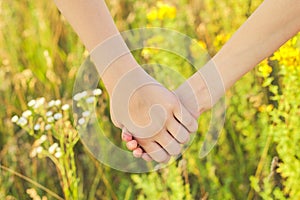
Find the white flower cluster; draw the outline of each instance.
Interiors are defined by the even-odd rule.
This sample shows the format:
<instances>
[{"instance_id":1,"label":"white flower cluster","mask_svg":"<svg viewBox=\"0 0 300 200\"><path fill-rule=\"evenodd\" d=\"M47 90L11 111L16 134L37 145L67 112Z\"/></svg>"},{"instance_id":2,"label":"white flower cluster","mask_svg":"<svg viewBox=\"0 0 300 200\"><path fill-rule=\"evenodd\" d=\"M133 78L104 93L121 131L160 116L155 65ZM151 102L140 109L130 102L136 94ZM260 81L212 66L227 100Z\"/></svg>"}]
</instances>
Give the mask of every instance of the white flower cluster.
<instances>
[{"instance_id":1,"label":"white flower cluster","mask_svg":"<svg viewBox=\"0 0 300 200\"><path fill-rule=\"evenodd\" d=\"M81 114L81 118L79 118L77 122L79 126L83 126L84 125L88 122L88 119L91 115L91 111L88 109L91 109L91 104L92 106L95 102L96 104L96 96L100 96L102 94L102 90L98 88L91 91L84 91L77 93L73 96L73 100L77 102L77 106L81 107L83 110Z\"/></svg>"},{"instance_id":2,"label":"white flower cluster","mask_svg":"<svg viewBox=\"0 0 300 200\"><path fill-rule=\"evenodd\" d=\"M58 143L54 143L48 148L48 152L51 154L55 154L53 155L57 158L60 158L62 156L62 152L60 147L59 147Z\"/></svg>"},{"instance_id":3,"label":"white flower cluster","mask_svg":"<svg viewBox=\"0 0 300 200\"><path fill-rule=\"evenodd\" d=\"M29 118L36 114L42 115L42 109L37 110L37 109L42 107L42 105L44 109L50 109L44 114L46 118L46 124L42 128L42 124L38 123L33 125L33 129L34 131L38 131L44 128L43 130L50 130L52 126L50 124L63 118L63 112L65 112L69 110L70 109L70 105L69 104L65 104L61 106L62 103L61 100L52 100L47 103L47 105L44 97L41 98L35 99L29 101L27 105L28 105L29 109L23 112L21 116L15 115L11 118L11 121L22 127L26 126L30 122ZM53 110L57 110L54 114L52 110L49 110L54 107L57 107Z\"/></svg>"},{"instance_id":4,"label":"white flower cluster","mask_svg":"<svg viewBox=\"0 0 300 200\"><path fill-rule=\"evenodd\" d=\"M57 107L61 105L61 100L52 100L48 102L48 107L50 108L56 106L57 106Z\"/></svg>"},{"instance_id":5,"label":"white flower cluster","mask_svg":"<svg viewBox=\"0 0 300 200\"><path fill-rule=\"evenodd\" d=\"M18 125L25 130L32 136L36 139L32 146L32 150L30 152L30 157L47 157L59 159L59 163L64 158L69 156L64 153L74 148L75 143L68 138L72 137L76 141L78 141L78 135L73 126L70 120L69 114L70 106L69 104L63 104L61 100L58 99L47 102L43 96L42 98L34 99L28 102L28 110L26 110L20 115L14 115L11 119L12 122ZM82 114L82 118L79 120L81 124L87 123L87 117L91 115L90 111L86 111ZM90 97L87 92L83 92L78 96L81 98ZM95 90L93 94L100 95L102 91L100 90ZM60 146L56 141L62 142ZM64 150L65 144L68 149ZM91 96L94 98L96 96Z\"/></svg>"},{"instance_id":6,"label":"white flower cluster","mask_svg":"<svg viewBox=\"0 0 300 200\"><path fill-rule=\"evenodd\" d=\"M44 105L45 101L45 99L46 98L42 97L41 98L34 100L29 101L27 105L32 108L35 109L39 108L40 106Z\"/></svg>"},{"instance_id":7,"label":"white flower cluster","mask_svg":"<svg viewBox=\"0 0 300 200\"><path fill-rule=\"evenodd\" d=\"M74 95L73 100L78 101L79 101L85 97L87 96L87 91L83 91L83 92L78 93Z\"/></svg>"},{"instance_id":8,"label":"white flower cluster","mask_svg":"<svg viewBox=\"0 0 300 200\"><path fill-rule=\"evenodd\" d=\"M78 102L79 101L85 99L86 103L94 103L96 99L95 98L96 96L100 96L102 94L102 90L98 88L96 90L95 88L92 92L84 91L78 93L73 96L73 100Z\"/></svg>"}]
</instances>

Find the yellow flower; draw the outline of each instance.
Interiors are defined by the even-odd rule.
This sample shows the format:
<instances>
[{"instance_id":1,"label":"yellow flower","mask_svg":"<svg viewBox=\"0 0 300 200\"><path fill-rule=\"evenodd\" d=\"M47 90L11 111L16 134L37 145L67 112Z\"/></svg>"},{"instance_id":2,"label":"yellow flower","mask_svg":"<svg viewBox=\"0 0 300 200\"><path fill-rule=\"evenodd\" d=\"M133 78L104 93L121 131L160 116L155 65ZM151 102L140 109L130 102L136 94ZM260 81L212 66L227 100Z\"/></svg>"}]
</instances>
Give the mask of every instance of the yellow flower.
<instances>
[{"instance_id":1,"label":"yellow flower","mask_svg":"<svg viewBox=\"0 0 300 200\"><path fill-rule=\"evenodd\" d=\"M168 18L169 19L174 19L176 17L176 13L177 11L175 7L165 3L159 1L158 3L157 1L156 7L150 10L150 11L147 15L147 19L150 21L154 21L158 19L159 20L163 20Z\"/></svg>"},{"instance_id":2,"label":"yellow flower","mask_svg":"<svg viewBox=\"0 0 300 200\"><path fill-rule=\"evenodd\" d=\"M273 110L274 106L271 104L267 105L263 104L265 105L260 105L262 106L258 107L258 111L261 112L271 112Z\"/></svg>"},{"instance_id":3,"label":"yellow flower","mask_svg":"<svg viewBox=\"0 0 300 200\"><path fill-rule=\"evenodd\" d=\"M259 65L258 69L262 76L266 78L267 77L271 74L272 70L272 66L271 68L266 61L264 61Z\"/></svg>"},{"instance_id":4,"label":"yellow flower","mask_svg":"<svg viewBox=\"0 0 300 200\"><path fill-rule=\"evenodd\" d=\"M200 48L207 49L207 46L205 42L203 41L198 41L198 44L202 47Z\"/></svg>"},{"instance_id":5,"label":"yellow flower","mask_svg":"<svg viewBox=\"0 0 300 200\"><path fill-rule=\"evenodd\" d=\"M157 4L158 9L159 7L158 13L158 17L161 21L162 20L166 18L172 19L175 18L176 14L176 9L175 7L165 3L159 2Z\"/></svg>"},{"instance_id":6,"label":"yellow flower","mask_svg":"<svg viewBox=\"0 0 300 200\"><path fill-rule=\"evenodd\" d=\"M157 18L157 10L156 9L152 9L147 15L147 19L150 21L155 21Z\"/></svg>"},{"instance_id":7,"label":"yellow flower","mask_svg":"<svg viewBox=\"0 0 300 200\"><path fill-rule=\"evenodd\" d=\"M299 35L298 37L296 36L290 40L277 51L274 54L271 58L271 60L277 60L280 65L292 68L299 67L300 65L300 59L299 54L300 56L300 50L298 46L297 48L297 42Z\"/></svg>"},{"instance_id":8,"label":"yellow flower","mask_svg":"<svg viewBox=\"0 0 300 200\"><path fill-rule=\"evenodd\" d=\"M218 34L213 42L213 46L218 50L230 39L231 35L232 34L219 34L219 36Z\"/></svg>"}]
</instances>

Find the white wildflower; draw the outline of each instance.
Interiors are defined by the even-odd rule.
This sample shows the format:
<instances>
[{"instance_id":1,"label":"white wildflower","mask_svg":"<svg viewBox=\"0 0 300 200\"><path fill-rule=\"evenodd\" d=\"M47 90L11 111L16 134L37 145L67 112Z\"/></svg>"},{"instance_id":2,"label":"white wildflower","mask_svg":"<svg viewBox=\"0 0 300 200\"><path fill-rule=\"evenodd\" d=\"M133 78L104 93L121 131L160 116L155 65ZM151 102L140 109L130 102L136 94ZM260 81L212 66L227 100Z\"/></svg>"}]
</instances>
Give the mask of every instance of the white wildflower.
<instances>
[{"instance_id":1,"label":"white wildflower","mask_svg":"<svg viewBox=\"0 0 300 200\"><path fill-rule=\"evenodd\" d=\"M87 117L90 116L90 111L84 111L82 114L83 117Z\"/></svg>"},{"instance_id":2,"label":"white wildflower","mask_svg":"<svg viewBox=\"0 0 300 200\"><path fill-rule=\"evenodd\" d=\"M86 103L91 104L95 102L95 98L96 97L92 96L86 99Z\"/></svg>"},{"instance_id":3,"label":"white wildflower","mask_svg":"<svg viewBox=\"0 0 300 200\"><path fill-rule=\"evenodd\" d=\"M82 98L81 97L80 93L78 93L74 95L73 100L78 101Z\"/></svg>"},{"instance_id":4,"label":"white wildflower","mask_svg":"<svg viewBox=\"0 0 300 200\"><path fill-rule=\"evenodd\" d=\"M43 151L43 147L42 146L38 146L36 149L36 153L39 154Z\"/></svg>"},{"instance_id":5,"label":"white wildflower","mask_svg":"<svg viewBox=\"0 0 300 200\"><path fill-rule=\"evenodd\" d=\"M102 90L98 88L94 90L93 89L93 94L94 96L98 96L102 94Z\"/></svg>"},{"instance_id":6,"label":"white wildflower","mask_svg":"<svg viewBox=\"0 0 300 200\"><path fill-rule=\"evenodd\" d=\"M26 118L24 117L20 117L18 121L17 120L17 124L21 126L25 126L28 122Z\"/></svg>"},{"instance_id":7,"label":"white wildflower","mask_svg":"<svg viewBox=\"0 0 300 200\"><path fill-rule=\"evenodd\" d=\"M45 99L46 98L43 97L39 98L36 102L36 104L43 105L45 103Z\"/></svg>"},{"instance_id":8,"label":"white wildflower","mask_svg":"<svg viewBox=\"0 0 300 200\"><path fill-rule=\"evenodd\" d=\"M45 98L43 97L38 99L37 98L36 102L33 107L35 109L39 108L39 107L45 103Z\"/></svg>"},{"instance_id":9,"label":"white wildflower","mask_svg":"<svg viewBox=\"0 0 300 200\"><path fill-rule=\"evenodd\" d=\"M54 115L54 119L57 120L61 119L62 118L62 114L60 113L55 113Z\"/></svg>"},{"instance_id":10,"label":"white wildflower","mask_svg":"<svg viewBox=\"0 0 300 200\"><path fill-rule=\"evenodd\" d=\"M85 119L84 118L80 118L78 121L78 122L79 125L83 125L85 123Z\"/></svg>"},{"instance_id":11,"label":"white wildflower","mask_svg":"<svg viewBox=\"0 0 300 200\"><path fill-rule=\"evenodd\" d=\"M48 107L53 107L55 104L55 100L51 100L48 104Z\"/></svg>"},{"instance_id":12,"label":"white wildflower","mask_svg":"<svg viewBox=\"0 0 300 200\"><path fill-rule=\"evenodd\" d=\"M19 117L16 115L14 115L11 119L12 122L15 123L18 121Z\"/></svg>"},{"instance_id":13,"label":"white wildflower","mask_svg":"<svg viewBox=\"0 0 300 200\"><path fill-rule=\"evenodd\" d=\"M35 124L33 129L36 131L40 130L40 126L41 128L40 124L36 124L36 126Z\"/></svg>"},{"instance_id":14,"label":"white wildflower","mask_svg":"<svg viewBox=\"0 0 300 200\"><path fill-rule=\"evenodd\" d=\"M53 115L53 112L52 111L48 111L47 113L46 111L46 116L49 117Z\"/></svg>"},{"instance_id":15,"label":"white wildflower","mask_svg":"<svg viewBox=\"0 0 300 200\"><path fill-rule=\"evenodd\" d=\"M23 112L22 115L24 118L27 118L32 115L32 111L28 110L27 110Z\"/></svg>"},{"instance_id":16,"label":"white wildflower","mask_svg":"<svg viewBox=\"0 0 300 200\"><path fill-rule=\"evenodd\" d=\"M70 107L69 104L65 104L62 106L62 110L67 111L65 110L69 110Z\"/></svg>"},{"instance_id":17,"label":"white wildflower","mask_svg":"<svg viewBox=\"0 0 300 200\"><path fill-rule=\"evenodd\" d=\"M39 143L41 144L47 140L47 136L46 135L42 135L39 139Z\"/></svg>"},{"instance_id":18,"label":"white wildflower","mask_svg":"<svg viewBox=\"0 0 300 200\"><path fill-rule=\"evenodd\" d=\"M50 124L46 124L48 125L45 125L45 130L50 130L52 126Z\"/></svg>"},{"instance_id":19,"label":"white wildflower","mask_svg":"<svg viewBox=\"0 0 300 200\"><path fill-rule=\"evenodd\" d=\"M34 100L29 101L27 105L30 107L34 106L36 104L36 100L32 99Z\"/></svg>"},{"instance_id":20,"label":"white wildflower","mask_svg":"<svg viewBox=\"0 0 300 200\"><path fill-rule=\"evenodd\" d=\"M60 106L61 104L61 100L56 100L55 103L56 106Z\"/></svg>"},{"instance_id":21,"label":"white wildflower","mask_svg":"<svg viewBox=\"0 0 300 200\"><path fill-rule=\"evenodd\" d=\"M83 91L83 92L75 94L73 98L73 100L78 101L87 96L87 91Z\"/></svg>"},{"instance_id":22,"label":"white wildflower","mask_svg":"<svg viewBox=\"0 0 300 200\"><path fill-rule=\"evenodd\" d=\"M87 91L85 91L81 92L82 99L83 98L87 96Z\"/></svg>"},{"instance_id":23,"label":"white wildflower","mask_svg":"<svg viewBox=\"0 0 300 200\"><path fill-rule=\"evenodd\" d=\"M47 118L47 122L50 123L54 122L54 118L52 116Z\"/></svg>"},{"instance_id":24,"label":"white wildflower","mask_svg":"<svg viewBox=\"0 0 300 200\"><path fill-rule=\"evenodd\" d=\"M57 158L60 158L62 156L62 152L60 151L57 152L53 155Z\"/></svg>"},{"instance_id":25,"label":"white wildflower","mask_svg":"<svg viewBox=\"0 0 300 200\"><path fill-rule=\"evenodd\" d=\"M53 143L49 148L48 150L50 154L53 154L56 150L58 147L58 143Z\"/></svg>"},{"instance_id":26,"label":"white wildflower","mask_svg":"<svg viewBox=\"0 0 300 200\"><path fill-rule=\"evenodd\" d=\"M37 153L36 148L35 148L30 152L30 156L31 158L36 157Z\"/></svg>"}]
</instances>

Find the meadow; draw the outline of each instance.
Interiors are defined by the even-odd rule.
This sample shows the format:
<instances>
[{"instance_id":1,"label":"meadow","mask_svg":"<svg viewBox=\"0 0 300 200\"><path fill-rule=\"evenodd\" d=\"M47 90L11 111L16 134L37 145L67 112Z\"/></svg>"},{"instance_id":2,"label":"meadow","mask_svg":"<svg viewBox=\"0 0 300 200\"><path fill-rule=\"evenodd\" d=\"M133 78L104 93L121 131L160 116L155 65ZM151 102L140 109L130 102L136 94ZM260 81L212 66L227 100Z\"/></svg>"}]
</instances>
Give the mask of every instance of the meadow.
<instances>
[{"instance_id":1,"label":"meadow","mask_svg":"<svg viewBox=\"0 0 300 200\"><path fill-rule=\"evenodd\" d=\"M199 159L199 148L203 142L210 119L210 111L204 113L199 120L199 128L191 145L180 158L170 165L155 172L138 174L121 172L100 163L82 143L77 128L88 120L89 112L82 113L82 118L72 114L72 98L96 105L98 115L102 117L101 125L106 131L109 138L117 145L126 149L120 138L121 131L110 123L108 95L101 81L95 90L73 97L73 88L77 72L88 54L83 45L68 23L60 13L52 1L38 1L20 0L16 1L0 0L0 200L15 200L32 199L36 200L57 199L75 200L80 199L90 200L95 199L154 200L231 199L300 200L300 119L300 34L295 36L268 58L263 61L233 86L226 94L226 120L217 144L206 157ZM235 31L259 5L263 0L169 0L161 1L109 0L107 4L120 31L143 27L160 27L178 31L191 37L212 56L216 53ZM190 76L194 71L184 60L167 52L160 52L146 48L133 53L139 63L162 63L166 66L170 66L184 77ZM166 80L171 90L179 86L178 82L168 82L171 76L167 70L156 68L150 72L160 80ZM191 45L186 47L186 56L196 60L200 53ZM157 37L148 42L157 41Z\"/></svg>"}]
</instances>

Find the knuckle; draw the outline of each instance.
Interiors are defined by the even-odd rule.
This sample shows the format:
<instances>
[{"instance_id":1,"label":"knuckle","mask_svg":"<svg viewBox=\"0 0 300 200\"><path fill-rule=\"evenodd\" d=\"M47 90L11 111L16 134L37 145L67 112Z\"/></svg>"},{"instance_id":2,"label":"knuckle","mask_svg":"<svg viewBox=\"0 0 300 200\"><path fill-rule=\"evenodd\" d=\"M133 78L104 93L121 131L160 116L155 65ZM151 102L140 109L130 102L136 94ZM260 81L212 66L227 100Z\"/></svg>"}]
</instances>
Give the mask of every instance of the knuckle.
<instances>
[{"instance_id":1,"label":"knuckle","mask_svg":"<svg viewBox=\"0 0 300 200\"><path fill-rule=\"evenodd\" d=\"M165 107L166 110L169 111L173 110L174 104L171 103L173 102L167 102L164 107Z\"/></svg>"},{"instance_id":2,"label":"knuckle","mask_svg":"<svg viewBox=\"0 0 300 200\"><path fill-rule=\"evenodd\" d=\"M176 107L179 107L179 103L176 98L171 98L165 105L168 110L172 110Z\"/></svg>"}]
</instances>

